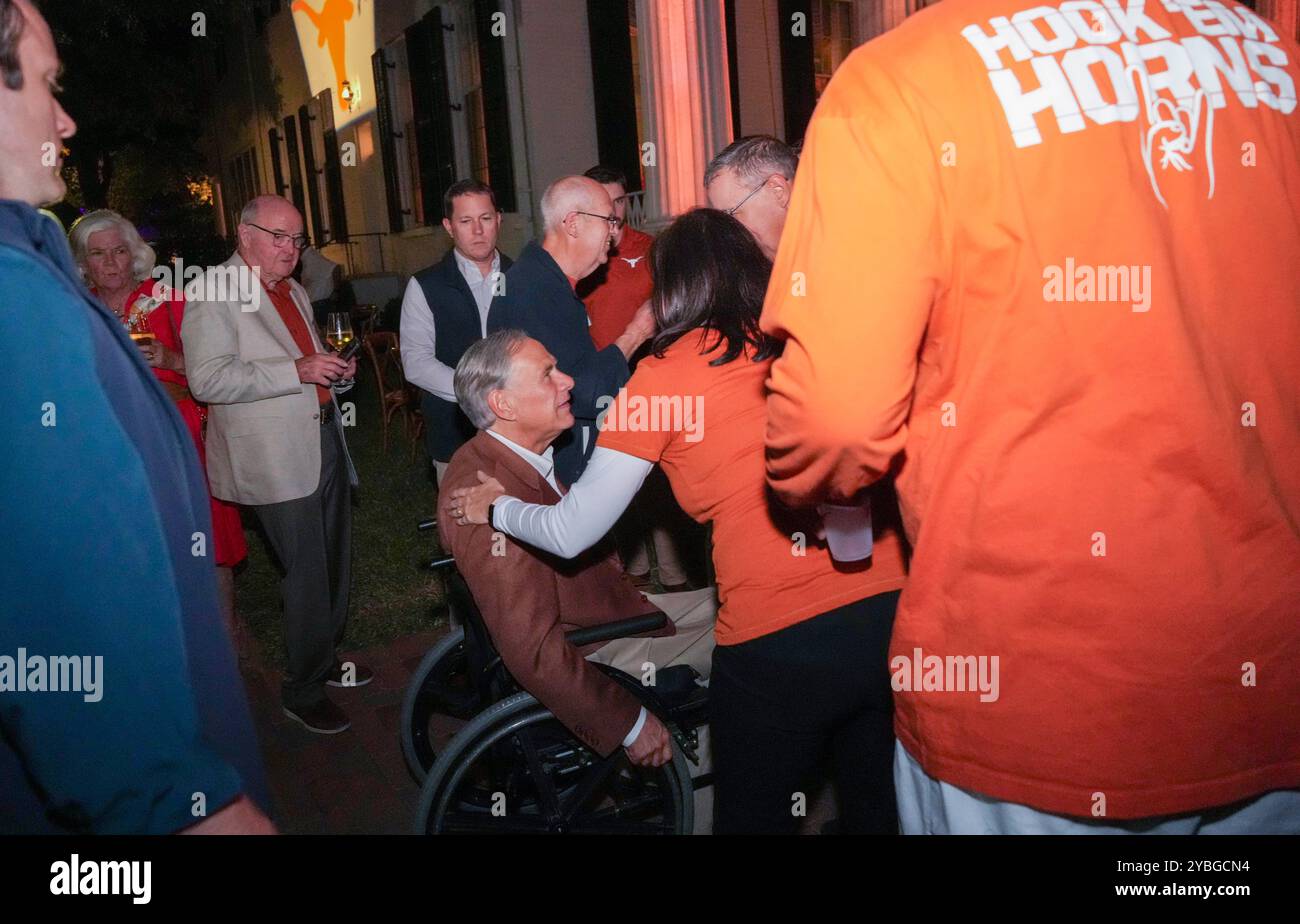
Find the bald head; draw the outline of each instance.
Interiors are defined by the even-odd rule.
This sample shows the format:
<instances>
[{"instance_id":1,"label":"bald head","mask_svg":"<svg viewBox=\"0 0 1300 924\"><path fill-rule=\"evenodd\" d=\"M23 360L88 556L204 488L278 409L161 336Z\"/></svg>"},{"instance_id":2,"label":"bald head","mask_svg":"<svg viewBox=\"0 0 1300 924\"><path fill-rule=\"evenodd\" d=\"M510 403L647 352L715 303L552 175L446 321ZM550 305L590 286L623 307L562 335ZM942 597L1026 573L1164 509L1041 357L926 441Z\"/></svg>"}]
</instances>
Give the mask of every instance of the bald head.
<instances>
[{"instance_id":1,"label":"bald head","mask_svg":"<svg viewBox=\"0 0 1300 924\"><path fill-rule=\"evenodd\" d=\"M238 230L239 254L246 264L259 270L262 280L269 285L273 285L292 273L297 263L300 252L295 242L303 233L303 219L293 204L281 196L265 195L251 200L240 213L240 222Z\"/></svg>"},{"instance_id":2,"label":"bald head","mask_svg":"<svg viewBox=\"0 0 1300 924\"><path fill-rule=\"evenodd\" d=\"M612 199L599 182L583 176L566 176L552 183L542 196L541 207L544 233L542 245L570 278L584 278L605 262L613 230L607 220L614 217Z\"/></svg>"},{"instance_id":3,"label":"bald head","mask_svg":"<svg viewBox=\"0 0 1300 924\"><path fill-rule=\"evenodd\" d=\"M249 201L240 213L240 223L250 223L265 224L269 222L282 221L287 217L287 213L292 213L295 217L299 214L293 203L281 196L268 194L259 196Z\"/></svg>"},{"instance_id":4,"label":"bald head","mask_svg":"<svg viewBox=\"0 0 1300 924\"><path fill-rule=\"evenodd\" d=\"M549 186L542 197L541 206L544 232L549 232L573 211L588 211L607 216L612 210L612 202L602 186L590 178L575 175L560 178Z\"/></svg>"}]
</instances>

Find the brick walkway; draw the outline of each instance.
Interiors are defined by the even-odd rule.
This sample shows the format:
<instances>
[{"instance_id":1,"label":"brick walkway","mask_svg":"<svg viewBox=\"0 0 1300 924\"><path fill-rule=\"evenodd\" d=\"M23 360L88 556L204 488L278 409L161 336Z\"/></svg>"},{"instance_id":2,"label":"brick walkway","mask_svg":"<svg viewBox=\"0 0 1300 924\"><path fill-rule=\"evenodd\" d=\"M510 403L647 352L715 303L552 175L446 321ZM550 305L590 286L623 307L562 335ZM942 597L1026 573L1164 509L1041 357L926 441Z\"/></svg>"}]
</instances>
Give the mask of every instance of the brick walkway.
<instances>
[{"instance_id":1,"label":"brick walkway","mask_svg":"<svg viewBox=\"0 0 1300 924\"><path fill-rule=\"evenodd\" d=\"M354 690L330 688L329 695L352 719L352 729L337 735L313 735L282 714L279 695L280 675L256 655L242 666L275 806L275 820L282 832L293 834L407 834L411 829L419 792L402 759L398 733L401 705L406 683L425 653L446 630L442 629L401 638L386 647L343 653L343 660L353 659L372 668L377 676L371 684Z\"/></svg>"}]
</instances>

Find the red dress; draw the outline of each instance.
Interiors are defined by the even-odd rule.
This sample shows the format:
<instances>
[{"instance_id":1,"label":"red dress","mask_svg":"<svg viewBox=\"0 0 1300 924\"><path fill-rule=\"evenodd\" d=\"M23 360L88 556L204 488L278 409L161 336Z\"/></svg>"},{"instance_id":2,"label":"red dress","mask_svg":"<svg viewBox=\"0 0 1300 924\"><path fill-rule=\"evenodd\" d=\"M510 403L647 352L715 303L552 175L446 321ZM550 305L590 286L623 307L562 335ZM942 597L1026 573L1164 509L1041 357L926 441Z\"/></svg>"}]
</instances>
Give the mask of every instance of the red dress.
<instances>
[{"instance_id":1,"label":"red dress","mask_svg":"<svg viewBox=\"0 0 1300 924\"><path fill-rule=\"evenodd\" d=\"M140 326L152 333L161 344L173 351L183 354L180 333L184 310L184 298L179 296L161 301L152 295L154 279L146 279L126 299L121 317L125 325L133 312L145 315ZM238 506L210 495L214 550L217 566L234 566L246 557L247 549ZM206 409L191 397L187 396L175 401L196 446L201 464L206 472L206 456L203 438L203 425ZM153 372L161 382L174 386L187 387L185 375L166 369L154 368ZM174 294L160 286L160 293L164 296Z\"/></svg>"}]
</instances>

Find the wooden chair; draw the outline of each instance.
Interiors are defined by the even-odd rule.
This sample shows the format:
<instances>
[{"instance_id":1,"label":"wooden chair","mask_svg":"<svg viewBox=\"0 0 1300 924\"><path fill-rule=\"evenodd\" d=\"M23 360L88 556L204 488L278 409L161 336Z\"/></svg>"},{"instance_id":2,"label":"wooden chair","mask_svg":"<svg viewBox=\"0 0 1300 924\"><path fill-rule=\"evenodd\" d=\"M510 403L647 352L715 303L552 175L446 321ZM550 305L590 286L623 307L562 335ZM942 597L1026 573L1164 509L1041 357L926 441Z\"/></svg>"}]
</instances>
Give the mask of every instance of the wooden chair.
<instances>
[{"instance_id":1,"label":"wooden chair","mask_svg":"<svg viewBox=\"0 0 1300 924\"><path fill-rule=\"evenodd\" d=\"M411 412L414 403L401 366L398 335L391 332L376 332L364 335L364 347L370 359L376 381L376 388L380 402L384 451L387 452L390 420L398 412L402 414L404 433L409 435L411 428Z\"/></svg>"}]
</instances>

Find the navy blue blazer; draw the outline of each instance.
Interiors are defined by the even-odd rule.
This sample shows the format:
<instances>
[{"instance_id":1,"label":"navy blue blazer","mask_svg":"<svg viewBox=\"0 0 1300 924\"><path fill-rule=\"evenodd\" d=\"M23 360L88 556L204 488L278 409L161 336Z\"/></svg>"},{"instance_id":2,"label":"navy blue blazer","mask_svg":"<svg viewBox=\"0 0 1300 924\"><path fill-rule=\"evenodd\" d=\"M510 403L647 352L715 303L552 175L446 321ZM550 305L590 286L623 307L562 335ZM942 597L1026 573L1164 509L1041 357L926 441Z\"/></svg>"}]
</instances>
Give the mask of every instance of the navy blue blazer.
<instances>
[{"instance_id":1,"label":"navy blue blazer","mask_svg":"<svg viewBox=\"0 0 1300 924\"><path fill-rule=\"evenodd\" d=\"M453 248L437 263L415 274L414 278L420 286L434 319L435 327L434 353L438 360L454 369L467 349L482 337L482 328L478 309L472 293L457 263ZM448 462L457 449L475 434L476 429L455 403L422 390L421 408L426 424L426 447L433 460ZM504 274L514 263L505 254L500 253L500 267Z\"/></svg>"},{"instance_id":2,"label":"navy blue blazer","mask_svg":"<svg viewBox=\"0 0 1300 924\"><path fill-rule=\"evenodd\" d=\"M598 352L590 337L587 311L556 261L535 241L529 243L505 278L506 292L493 300L488 317L488 333L510 328L522 330L543 344L556 359L558 368L575 380L570 401L576 424L554 442L556 477L567 486L573 484L584 469L596 442L595 420L605 405L596 404L602 396L614 397L630 376L629 366L621 350L613 344Z\"/></svg>"},{"instance_id":3,"label":"navy blue blazer","mask_svg":"<svg viewBox=\"0 0 1300 924\"><path fill-rule=\"evenodd\" d=\"M194 795L201 792L207 816L245 792L266 811L269 806L261 761L244 689L218 603L208 491L195 446L179 413L116 317L86 292L58 224L21 202L0 201L0 320L8 331L25 329L39 318L40 339L8 353L3 372L5 401L0 402L0 493L5 511L0 532L0 656L48 657L103 658L98 692L4 692L0 697L0 832L168 833L201 821Z\"/></svg>"}]
</instances>

